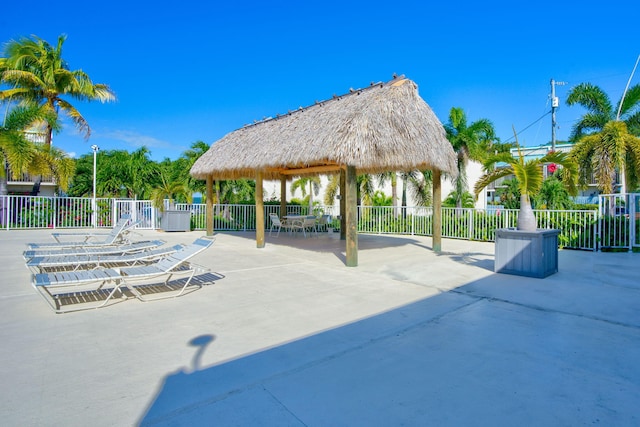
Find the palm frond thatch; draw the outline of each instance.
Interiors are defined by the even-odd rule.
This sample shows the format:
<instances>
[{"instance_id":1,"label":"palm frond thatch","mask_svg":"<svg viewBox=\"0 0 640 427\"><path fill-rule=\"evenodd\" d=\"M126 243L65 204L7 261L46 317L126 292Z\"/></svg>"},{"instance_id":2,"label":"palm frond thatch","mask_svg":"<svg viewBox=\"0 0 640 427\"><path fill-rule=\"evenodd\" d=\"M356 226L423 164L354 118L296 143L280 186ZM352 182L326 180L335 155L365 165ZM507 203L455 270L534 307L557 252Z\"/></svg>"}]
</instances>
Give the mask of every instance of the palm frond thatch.
<instances>
[{"instance_id":1,"label":"palm frond thatch","mask_svg":"<svg viewBox=\"0 0 640 427\"><path fill-rule=\"evenodd\" d=\"M262 121L233 131L214 143L208 151L195 162L191 169L192 176L201 179L211 176L215 180L246 178L255 178L257 171L261 171L264 179L278 179L284 174L302 176L312 174L319 169L327 171L348 165L356 166L357 174L434 169L456 176L456 157L442 125L431 109L419 95L415 83L401 76L387 83L381 83L315 104L275 118Z\"/></svg>"}]
</instances>

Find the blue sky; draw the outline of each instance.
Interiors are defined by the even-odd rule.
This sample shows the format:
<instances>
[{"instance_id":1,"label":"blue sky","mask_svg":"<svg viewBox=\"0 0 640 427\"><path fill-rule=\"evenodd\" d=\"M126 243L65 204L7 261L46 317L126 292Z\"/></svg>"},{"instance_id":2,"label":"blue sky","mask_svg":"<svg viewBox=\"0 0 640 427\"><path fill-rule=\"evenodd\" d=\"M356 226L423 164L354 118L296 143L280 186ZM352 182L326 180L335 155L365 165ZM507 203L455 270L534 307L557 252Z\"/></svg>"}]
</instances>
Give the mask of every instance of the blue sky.
<instances>
[{"instance_id":1,"label":"blue sky","mask_svg":"<svg viewBox=\"0 0 640 427\"><path fill-rule=\"evenodd\" d=\"M208 2L188 0L174 3L137 1L83 2L69 1L54 9L53 3L37 0L28 3L8 2L0 15L0 42L33 34L55 44L59 34L67 34L63 55L71 69L82 69L97 83L109 84L119 101L107 104L74 101L94 131L89 141L85 141L68 122L53 144L74 155L90 153L92 143L103 149L124 149L132 151L145 144L151 151L153 159L176 158L198 139L210 144L243 125L349 91L392 78L393 73L403 74L418 84L420 94L444 124L452 107L463 107L470 121L486 118L492 121L502 141L513 138L512 126L516 127L521 145L532 146L550 142L551 122L550 109L550 79L569 82L555 90L561 104L557 112L557 141L565 140L582 110L564 105L569 87L588 81L601 87L616 102L621 97L640 51L640 33L637 25L640 8L638 0L601 2L589 1L485 2L419 1L389 2L332 1ZM631 84L640 84L640 71L636 73Z\"/></svg>"}]
</instances>

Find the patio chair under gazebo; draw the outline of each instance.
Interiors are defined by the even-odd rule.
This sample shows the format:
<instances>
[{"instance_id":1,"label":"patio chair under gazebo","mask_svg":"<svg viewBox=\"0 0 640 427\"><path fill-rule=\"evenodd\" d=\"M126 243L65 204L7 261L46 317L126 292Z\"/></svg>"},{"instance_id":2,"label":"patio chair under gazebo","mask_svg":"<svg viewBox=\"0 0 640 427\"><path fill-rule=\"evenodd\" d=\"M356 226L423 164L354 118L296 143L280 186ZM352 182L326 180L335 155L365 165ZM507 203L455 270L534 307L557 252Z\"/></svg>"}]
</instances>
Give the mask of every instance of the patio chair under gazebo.
<instances>
[{"instance_id":1,"label":"patio chair under gazebo","mask_svg":"<svg viewBox=\"0 0 640 427\"><path fill-rule=\"evenodd\" d=\"M356 174L396 171L433 170L433 250L441 251L441 172L457 175L456 156L441 123L427 104L419 95L416 83L401 76L394 79L386 83L376 83L364 89L352 90L347 94L339 96L237 129L212 144L211 148L197 160L191 169L192 176L207 180L207 234L213 234L213 180L248 178L256 180L256 240L258 249L264 247L265 229L263 202L263 179L279 179L284 190L287 179L297 176L340 173L341 179L341 213L346 244L346 266L357 266Z\"/></svg>"}]
</instances>

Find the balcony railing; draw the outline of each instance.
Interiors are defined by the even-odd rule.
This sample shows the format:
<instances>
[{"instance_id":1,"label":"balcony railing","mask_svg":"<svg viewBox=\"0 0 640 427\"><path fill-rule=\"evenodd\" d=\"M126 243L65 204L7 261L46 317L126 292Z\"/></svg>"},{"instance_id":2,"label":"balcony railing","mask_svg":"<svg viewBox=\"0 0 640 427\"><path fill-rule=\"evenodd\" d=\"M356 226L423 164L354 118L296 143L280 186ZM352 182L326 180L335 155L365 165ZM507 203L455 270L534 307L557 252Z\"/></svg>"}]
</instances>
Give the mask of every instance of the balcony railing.
<instances>
[{"instance_id":1,"label":"balcony railing","mask_svg":"<svg viewBox=\"0 0 640 427\"><path fill-rule=\"evenodd\" d=\"M7 184L28 183L35 183L39 176L26 173L19 174L18 179L15 179L11 170L8 165L5 170L6 172ZM44 184L55 184L55 178L51 175L40 175L40 182Z\"/></svg>"}]
</instances>

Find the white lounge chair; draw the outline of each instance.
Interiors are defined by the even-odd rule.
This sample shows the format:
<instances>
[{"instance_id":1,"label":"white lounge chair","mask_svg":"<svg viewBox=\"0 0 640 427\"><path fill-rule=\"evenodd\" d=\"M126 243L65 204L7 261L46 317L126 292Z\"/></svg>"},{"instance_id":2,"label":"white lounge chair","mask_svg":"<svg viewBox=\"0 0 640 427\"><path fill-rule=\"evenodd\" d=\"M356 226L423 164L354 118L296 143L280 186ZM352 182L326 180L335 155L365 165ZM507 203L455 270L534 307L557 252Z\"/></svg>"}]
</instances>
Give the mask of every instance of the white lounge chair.
<instances>
[{"instance_id":1,"label":"white lounge chair","mask_svg":"<svg viewBox=\"0 0 640 427\"><path fill-rule=\"evenodd\" d=\"M116 268L101 268L90 270L80 270L68 272L42 273L33 274L31 281L32 285L55 311L59 313L97 308L102 307L113 301L113 296L120 295L125 300L124 286L136 297L142 301L165 298L174 297L184 294L190 284L196 272L205 272L209 269L188 262L190 258L208 248L215 241L210 238L199 238L191 244L184 246L175 252L145 266L139 266ZM171 282L172 277L185 276L185 280ZM161 290L170 292L163 292L159 295L148 296L150 289L154 294ZM162 283L155 283L160 277L166 277ZM73 306L66 308L67 300L72 302Z\"/></svg>"},{"instance_id":2,"label":"white lounge chair","mask_svg":"<svg viewBox=\"0 0 640 427\"><path fill-rule=\"evenodd\" d=\"M156 249L116 255L110 254L68 255L36 256L27 261L26 265L34 274L48 272L85 270L97 268L111 268L131 266L148 263L177 251L185 245L174 245L175 246L161 247Z\"/></svg>"},{"instance_id":3,"label":"white lounge chair","mask_svg":"<svg viewBox=\"0 0 640 427\"><path fill-rule=\"evenodd\" d=\"M129 229L128 225L131 221L131 218L129 214L125 214L116 222L109 233L93 230L89 231L67 232L57 232L51 233L52 237L59 243L64 243L66 238L71 238L76 241L80 240L82 242L88 241L95 238L102 239L110 235L115 230L124 230Z\"/></svg>"},{"instance_id":4,"label":"white lounge chair","mask_svg":"<svg viewBox=\"0 0 640 427\"><path fill-rule=\"evenodd\" d=\"M35 249L24 251L23 256L27 261L35 257L58 256L67 256L82 255L86 256L93 255L122 255L151 250L164 244L165 242L161 240L147 240L117 245L109 245L93 247L78 247L51 249Z\"/></svg>"},{"instance_id":5,"label":"white lounge chair","mask_svg":"<svg viewBox=\"0 0 640 427\"><path fill-rule=\"evenodd\" d=\"M52 243L27 243L28 249L50 249L72 247L95 247L118 244L128 242L128 234L140 221L131 222L127 221L119 221L116 228L115 226L110 233L93 237L89 236L84 240L80 241L66 242L57 241Z\"/></svg>"}]
</instances>

